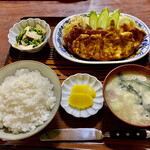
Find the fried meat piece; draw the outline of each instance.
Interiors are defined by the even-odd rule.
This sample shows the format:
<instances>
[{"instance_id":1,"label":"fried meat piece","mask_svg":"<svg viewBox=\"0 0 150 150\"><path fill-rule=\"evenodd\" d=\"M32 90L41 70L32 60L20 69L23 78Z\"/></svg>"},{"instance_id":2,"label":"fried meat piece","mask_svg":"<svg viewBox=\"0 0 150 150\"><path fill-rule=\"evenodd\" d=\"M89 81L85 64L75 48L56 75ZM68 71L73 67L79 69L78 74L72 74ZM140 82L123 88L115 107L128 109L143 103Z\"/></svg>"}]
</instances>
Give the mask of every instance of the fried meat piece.
<instances>
[{"instance_id":1,"label":"fried meat piece","mask_svg":"<svg viewBox=\"0 0 150 150\"><path fill-rule=\"evenodd\" d=\"M92 59L93 60L105 60L103 61L122 59L130 56L140 45L144 39L144 38L146 34L144 31L134 27L132 29L126 25L116 28L113 26L111 26L105 30L103 29L94 30L86 29L81 28L83 27L78 27L74 26L67 35L63 38L64 40L65 45L72 54L77 55L82 58L88 60Z\"/></svg>"},{"instance_id":2,"label":"fried meat piece","mask_svg":"<svg viewBox=\"0 0 150 150\"><path fill-rule=\"evenodd\" d=\"M126 58L134 52L134 41L133 34L129 32L126 32L121 34L116 28L111 26L108 30L106 34L100 35L102 34L94 34L90 35L86 34L81 34L77 39L73 41L72 46L72 51L76 54L80 56L82 58L87 60L91 59L98 60L105 60L103 61L112 60Z\"/></svg>"},{"instance_id":3,"label":"fried meat piece","mask_svg":"<svg viewBox=\"0 0 150 150\"><path fill-rule=\"evenodd\" d=\"M102 34L102 35L106 33L107 32L101 29L97 30L84 29L81 27L74 26L70 31L64 38L63 36L64 43L64 47L67 47L70 52L74 54L75 54L72 49L72 42L78 38L81 34L86 34L91 35L98 34Z\"/></svg>"},{"instance_id":4,"label":"fried meat piece","mask_svg":"<svg viewBox=\"0 0 150 150\"><path fill-rule=\"evenodd\" d=\"M64 37L63 38L65 44L67 47L69 42L71 45L73 41L81 35L79 34L83 34L87 31L85 29L78 27L74 26L66 36Z\"/></svg>"},{"instance_id":5,"label":"fried meat piece","mask_svg":"<svg viewBox=\"0 0 150 150\"><path fill-rule=\"evenodd\" d=\"M144 38L146 35L145 31L139 29L132 24L123 24L121 25L120 25L118 29L121 33L126 32L131 32L133 35L134 40L135 38L134 46L136 50L140 45L144 39Z\"/></svg>"},{"instance_id":6,"label":"fried meat piece","mask_svg":"<svg viewBox=\"0 0 150 150\"><path fill-rule=\"evenodd\" d=\"M85 34L81 34L77 39L73 41L72 46L72 51L76 54L80 56L81 58L89 60L90 59L96 57L97 53L99 57L99 52L100 52L99 50L103 47L103 43L102 38L100 34L92 35Z\"/></svg>"},{"instance_id":7,"label":"fried meat piece","mask_svg":"<svg viewBox=\"0 0 150 150\"><path fill-rule=\"evenodd\" d=\"M133 28L133 29L129 31L133 34L133 38L135 39L134 46L135 50L136 49L140 46L143 41L145 36L146 36L146 33L144 31L137 28Z\"/></svg>"}]
</instances>

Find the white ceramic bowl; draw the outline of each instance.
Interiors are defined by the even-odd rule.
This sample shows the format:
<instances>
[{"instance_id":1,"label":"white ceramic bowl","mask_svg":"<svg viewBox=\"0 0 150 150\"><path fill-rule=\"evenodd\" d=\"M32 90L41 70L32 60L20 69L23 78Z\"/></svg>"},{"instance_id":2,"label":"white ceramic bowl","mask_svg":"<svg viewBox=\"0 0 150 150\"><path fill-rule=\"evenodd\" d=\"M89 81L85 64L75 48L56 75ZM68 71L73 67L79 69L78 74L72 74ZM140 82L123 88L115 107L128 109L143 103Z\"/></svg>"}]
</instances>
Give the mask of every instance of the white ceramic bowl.
<instances>
[{"instance_id":1,"label":"white ceramic bowl","mask_svg":"<svg viewBox=\"0 0 150 150\"><path fill-rule=\"evenodd\" d=\"M50 37L51 31L49 24L48 25L45 21L38 18L29 18L25 20L22 20L19 22L15 24L14 25L9 31L8 38L9 43L16 49L17 49L21 51L28 52L32 53L40 51L45 45L46 44ZM25 27L27 25L31 26L35 26L36 23L38 23L44 27L47 31L45 40L38 46L31 49L19 49L19 47L15 46L16 42L16 36L19 34L23 27Z\"/></svg>"},{"instance_id":2,"label":"white ceramic bowl","mask_svg":"<svg viewBox=\"0 0 150 150\"><path fill-rule=\"evenodd\" d=\"M102 94L102 83L95 77L88 74L83 74L80 73L73 75L67 78L62 84L62 92L61 105L68 114L75 116L73 117L82 118L86 118L90 116L94 115L102 108L104 100ZM74 85L77 85L75 84L84 85L89 85L94 88L94 89L96 93L96 97L94 99L94 103L91 107L84 110L78 110L71 107L70 108L69 102L68 100L71 93L71 91Z\"/></svg>"},{"instance_id":3,"label":"white ceramic bowl","mask_svg":"<svg viewBox=\"0 0 150 150\"><path fill-rule=\"evenodd\" d=\"M72 54L68 53L68 52L63 46L63 41L62 32L64 24L69 22L70 19L78 15L85 16L89 16L88 12L83 14L78 14L70 16L64 19L58 23L54 30L53 35L53 43L55 48L60 55L65 58L71 61L84 64L114 64L127 63L135 61L143 57L149 52L150 48L150 31L147 25L142 21L134 16L128 14L122 13L121 12L121 16L125 16L129 17L134 20L139 28L144 30L145 31L147 35L145 36L144 40L138 49L138 54L131 58L130 57L125 59L117 60L105 61L101 61L93 60L95 61L85 60L78 58L74 57Z\"/></svg>"},{"instance_id":4,"label":"white ceramic bowl","mask_svg":"<svg viewBox=\"0 0 150 150\"><path fill-rule=\"evenodd\" d=\"M29 71L38 70L41 74L41 75L49 79L50 81L54 86L53 90L54 92L54 96L56 96L56 103L54 107L51 111L51 114L48 120L43 124L37 127L35 130L28 132L23 133L15 134L12 133L7 131L6 133L4 129L0 129L0 139L7 140L18 140L26 138L31 136L37 133L47 126L51 121L54 117L57 112L58 109L60 105L61 91L61 87L60 82L55 72L49 67L42 63L36 61L32 61L24 60L22 61L18 61L7 65L0 69L0 84L3 82L6 77L10 76L15 74L16 70L24 68L31 70Z\"/></svg>"}]
</instances>

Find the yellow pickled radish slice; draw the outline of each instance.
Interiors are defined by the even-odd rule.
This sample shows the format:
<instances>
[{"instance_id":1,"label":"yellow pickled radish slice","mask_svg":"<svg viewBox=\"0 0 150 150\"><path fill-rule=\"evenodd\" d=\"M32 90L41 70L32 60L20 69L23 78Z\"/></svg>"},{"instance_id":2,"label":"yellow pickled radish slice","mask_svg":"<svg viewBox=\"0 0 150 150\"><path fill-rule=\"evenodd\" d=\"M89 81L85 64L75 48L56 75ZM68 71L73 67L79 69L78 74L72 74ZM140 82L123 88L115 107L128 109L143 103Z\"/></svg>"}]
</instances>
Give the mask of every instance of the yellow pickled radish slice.
<instances>
[{"instance_id":1,"label":"yellow pickled radish slice","mask_svg":"<svg viewBox=\"0 0 150 150\"><path fill-rule=\"evenodd\" d=\"M93 87L92 87L88 85L74 85L72 89L72 93L84 93L89 95L94 98L96 97L96 93Z\"/></svg>"},{"instance_id":2,"label":"yellow pickled radish slice","mask_svg":"<svg viewBox=\"0 0 150 150\"><path fill-rule=\"evenodd\" d=\"M69 98L69 104L73 107L75 107L79 109L84 109L88 108L92 106L94 102L92 97L90 95L83 93L72 93Z\"/></svg>"}]
</instances>

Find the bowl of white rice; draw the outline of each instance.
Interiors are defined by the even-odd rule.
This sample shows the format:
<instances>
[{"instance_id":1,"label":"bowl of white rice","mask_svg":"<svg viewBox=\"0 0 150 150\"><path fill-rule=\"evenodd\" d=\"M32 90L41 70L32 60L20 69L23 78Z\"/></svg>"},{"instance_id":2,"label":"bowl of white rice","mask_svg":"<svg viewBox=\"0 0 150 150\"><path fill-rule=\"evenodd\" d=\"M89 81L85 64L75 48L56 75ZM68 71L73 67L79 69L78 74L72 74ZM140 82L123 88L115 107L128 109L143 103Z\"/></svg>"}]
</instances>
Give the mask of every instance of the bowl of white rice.
<instances>
[{"instance_id":1,"label":"bowl of white rice","mask_svg":"<svg viewBox=\"0 0 150 150\"><path fill-rule=\"evenodd\" d=\"M54 117L60 105L61 91L61 87L60 82L55 72L49 67L42 63L35 61L25 60L21 60L23 61L18 61L7 65L0 69L0 104L1 102L0 109L0 139L7 140L18 140L26 138L31 136L37 133L47 126L51 121Z\"/></svg>"}]
</instances>

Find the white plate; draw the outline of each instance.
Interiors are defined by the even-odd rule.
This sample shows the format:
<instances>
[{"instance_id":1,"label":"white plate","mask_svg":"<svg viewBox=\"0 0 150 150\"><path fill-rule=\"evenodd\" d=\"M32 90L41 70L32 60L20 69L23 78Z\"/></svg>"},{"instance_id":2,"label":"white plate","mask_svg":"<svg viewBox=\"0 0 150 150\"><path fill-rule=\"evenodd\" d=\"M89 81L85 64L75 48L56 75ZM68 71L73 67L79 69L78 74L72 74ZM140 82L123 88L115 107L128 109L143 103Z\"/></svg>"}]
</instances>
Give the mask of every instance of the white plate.
<instances>
[{"instance_id":1,"label":"white plate","mask_svg":"<svg viewBox=\"0 0 150 150\"><path fill-rule=\"evenodd\" d=\"M66 79L62 84L62 92L61 105L65 110L68 113L74 116L75 117L82 118L86 118L92 115L94 115L102 108L104 100L103 98L102 91L102 83L95 77L88 74L84 74L78 73L76 74L71 76ZM77 85L75 84L84 85L89 85L94 88L94 89L96 93L96 97L94 99L94 103L91 107L84 110L78 110L71 107L70 108L69 102L68 100L71 93L71 91L74 85Z\"/></svg>"},{"instance_id":2,"label":"white plate","mask_svg":"<svg viewBox=\"0 0 150 150\"><path fill-rule=\"evenodd\" d=\"M144 40L138 50L140 53L137 55L131 58L127 58L122 60L102 61L91 61L79 59L74 57L68 53L66 49L62 46L62 31L64 24L68 22L70 19L71 18L76 16L77 15L70 16L64 19L60 22L58 24L55 28L54 32L53 33L53 43L55 48L60 55L65 58L71 61L79 63L88 64L112 64L125 63L135 61L143 57L149 52L150 48L150 31L146 24L139 19L133 16L127 14L121 13L122 16L126 16L131 18L135 21L139 28L143 29L146 33L147 34L144 39ZM85 15L87 16L89 14L77 14L80 15Z\"/></svg>"}]
</instances>

